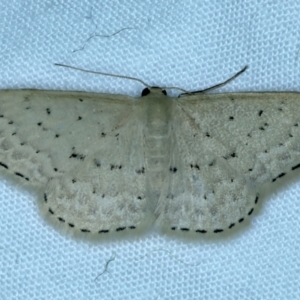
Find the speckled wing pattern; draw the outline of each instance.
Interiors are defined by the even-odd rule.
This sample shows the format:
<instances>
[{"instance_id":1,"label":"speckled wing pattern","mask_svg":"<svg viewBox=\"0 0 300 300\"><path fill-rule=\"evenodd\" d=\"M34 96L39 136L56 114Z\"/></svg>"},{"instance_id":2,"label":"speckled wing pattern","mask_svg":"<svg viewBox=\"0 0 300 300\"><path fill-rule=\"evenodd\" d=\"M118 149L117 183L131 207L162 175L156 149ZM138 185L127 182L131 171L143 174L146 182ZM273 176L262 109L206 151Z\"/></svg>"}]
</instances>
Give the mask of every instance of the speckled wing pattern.
<instances>
[{"instance_id":1,"label":"speckled wing pattern","mask_svg":"<svg viewBox=\"0 0 300 300\"><path fill-rule=\"evenodd\" d=\"M235 93L231 94L193 95L179 98L172 115L172 128L174 144L177 154L171 158L172 169L176 170L169 179L168 187L157 211L158 221L162 226L170 227L174 230L195 231L200 233L213 232L219 232L233 227L251 215L259 198L259 190L264 183L274 182L289 172L300 167L300 93Z\"/></svg>"},{"instance_id":2,"label":"speckled wing pattern","mask_svg":"<svg viewBox=\"0 0 300 300\"><path fill-rule=\"evenodd\" d=\"M287 173L300 167L300 93L249 93L185 95L176 99L165 96L159 88L146 92L152 94L137 99L119 95L95 94L75 92L61 92L26 90L0 92L0 166L24 181L43 190L43 209L53 221L71 230L91 234L99 234L145 227L152 221L161 228L202 233L219 232L233 227L251 215L259 198L259 190L263 184L276 181Z\"/></svg>"},{"instance_id":3,"label":"speckled wing pattern","mask_svg":"<svg viewBox=\"0 0 300 300\"><path fill-rule=\"evenodd\" d=\"M29 91L1 91L0 99L0 167L24 179L24 181L44 190L43 208L53 221L57 221L63 226L78 231L104 233L113 230L134 229L137 225L145 220L145 177L142 176L144 165L141 124L137 123L138 116L134 110L136 100L125 96L105 95L81 93L28 90Z\"/></svg>"}]
</instances>

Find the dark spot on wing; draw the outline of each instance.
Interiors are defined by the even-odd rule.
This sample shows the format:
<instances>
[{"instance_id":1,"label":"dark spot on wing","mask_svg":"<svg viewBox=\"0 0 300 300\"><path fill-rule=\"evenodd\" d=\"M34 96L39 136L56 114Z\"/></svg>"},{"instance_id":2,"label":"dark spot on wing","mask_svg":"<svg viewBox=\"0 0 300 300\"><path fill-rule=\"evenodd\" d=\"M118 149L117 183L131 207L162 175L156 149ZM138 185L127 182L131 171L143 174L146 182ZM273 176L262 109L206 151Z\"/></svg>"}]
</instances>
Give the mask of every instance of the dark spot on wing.
<instances>
[{"instance_id":1,"label":"dark spot on wing","mask_svg":"<svg viewBox=\"0 0 300 300\"><path fill-rule=\"evenodd\" d=\"M272 182L274 182L278 179L281 178L286 175L286 173L282 173L280 174L276 177L272 179Z\"/></svg>"},{"instance_id":2,"label":"dark spot on wing","mask_svg":"<svg viewBox=\"0 0 300 300\"><path fill-rule=\"evenodd\" d=\"M3 168L8 169L8 166L5 164L1 162L0 161L0 166L5 167Z\"/></svg>"},{"instance_id":3,"label":"dark spot on wing","mask_svg":"<svg viewBox=\"0 0 300 300\"><path fill-rule=\"evenodd\" d=\"M73 153L68 157L71 158L75 158L80 160L84 160L85 158L85 156L83 154Z\"/></svg>"},{"instance_id":4,"label":"dark spot on wing","mask_svg":"<svg viewBox=\"0 0 300 300\"><path fill-rule=\"evenodd\" d=\"M19 172L15 172L15 175L19 177L23 178L27 181L29 181L29 178L24 176L23 174Z\"/></svg>"},{"instance_id":5,"label":"dark spot on wing","mask_svg":"<svg viewBox=\"0 0 300 300\"><path fill-rule=\"evenodd\" d=\"M140 169L136 170L136 173L139 174L144 174L145 172L145 168L143 167Z\"/></svg>"},{"instance_id":6,"label":"dark spot on wing","mask_svg":"<svg viewBox=\"0 0 300 300\"><path fill-rule=\"evenodd\" d=\"M170 167L169 170L170 172L175 173L177 172L177 168L175 167Z\"/></svg>"},{"instance_id":7,"label":"dark spot on wing","mask_svg":"<svg viewBox=\"0 0 300 300\"><path fill-rule=\"evenodd\" d=\"M113 170L120 169L118 170L122 169L122 165L117 165L111 164L110 166L110 170Z\"/></svg>"},{"instance_id":8,"label":"dark spot on wing","mask_svg":"<svg viewBox=\"0 0 300 300\"><path fill-rule=\"evenodd\" d=\"M122 231L126 229L126 227L120 227L115 230L118 232Z\"/></svg>"},{"instance_id":9,"label":"dark spot on wing","mask_svg":"<svg viewBox=\"0 0 300 300\"><path fill-rule=\"evenodd\" d=\"M190 164L190 166L193 170L194 167L195 169L200 170L200 168L198 164Z\"/></svg>"},{"instance_id":10,"label":"dark spot on wing","mask_svg":"<svg viewBox=\"0 0 300 300\"><path fill-rule=\"evenodd\" d=\"M300 168L300 164L298 164L294 166L290 169L292 170L295 170L299 168Z\"/></svg>"}]
</instances>

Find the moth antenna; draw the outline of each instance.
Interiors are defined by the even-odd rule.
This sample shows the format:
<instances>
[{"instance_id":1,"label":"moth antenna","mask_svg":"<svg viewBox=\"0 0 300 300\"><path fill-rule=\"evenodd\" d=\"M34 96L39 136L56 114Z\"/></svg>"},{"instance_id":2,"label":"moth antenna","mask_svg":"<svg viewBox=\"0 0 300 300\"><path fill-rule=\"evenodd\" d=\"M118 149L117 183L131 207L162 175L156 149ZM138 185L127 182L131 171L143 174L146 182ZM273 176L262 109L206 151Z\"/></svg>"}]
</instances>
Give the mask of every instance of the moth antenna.
<instances>
[{"instance_id":1,"label":"moth antenna","mask_svg":"<svg viewBox=\"0 0 300 300\"><path fill-rule=\"evenodd\" d=\"M102 72L89 70L72 66L67 65L58 63L55 63L54 65L68 68L81 71L84 72L101 75L106 76L114 77L119 78L127 79L132 80L139 82L145 86L149 88L151 88L152 87L140 79L133 77L121 75L114 74Z\"/></svg>"},{"instance_id":2,"label":"moth antenna","mask_svg":"<svg viewBox=\"0 0 300 300\"><path fill-rule=\"evenodd\" d=\"M246 64L246 66L231 77L223 82L215 85L211 87L201 90L189 92L180 95L184 95L186 94L190 95L194 94L203 93L219 88L224 86L236 78L247 70L248 66Z\"/></svg>"},{"instance_id":3,"label":"moth antenna","mask_svg":"<svg viewBox=\"0 0 300 300\"><path fill-rule=\"evenodd\" d=\"M67 65L58 63L56 63L53 65L64 67L89 73L101 75L113 77L126 79L133 80L139 82L145 86L149 88L151 88L151 86L146 83L142 80L134 77L127 76L114 74L96 71L89 70L72 66ZM161 89L175 89L180 91L184 93L189 93L188 91L181 88L175 87L161 87Z\"/></svg>"}]
</instances>

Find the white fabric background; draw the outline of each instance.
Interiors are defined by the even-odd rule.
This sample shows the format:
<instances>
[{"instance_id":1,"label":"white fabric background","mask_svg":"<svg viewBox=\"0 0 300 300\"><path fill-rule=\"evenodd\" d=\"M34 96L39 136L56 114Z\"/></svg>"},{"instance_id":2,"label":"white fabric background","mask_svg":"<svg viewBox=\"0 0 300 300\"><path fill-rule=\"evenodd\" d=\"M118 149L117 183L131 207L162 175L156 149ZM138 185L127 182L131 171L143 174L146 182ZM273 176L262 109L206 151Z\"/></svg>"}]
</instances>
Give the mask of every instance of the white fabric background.
<instances>
[{"instance_id":1,"label":"white fabric background","mask_svg":"<svg viewBox=\"0 0 300 300\"><path fill-rule=\"evenodd\" d=\"M245 65L249 65L247 72L217 92L258 91L300 91L300 1L288 0L261 1L257 0L234 1L134 0L121 1L109 0L98 1L94 0L0 0L0 88L30 88L118 93L138 96L143 88L139 83L85 73L53 66L57 62L95 70L138 77L152 85L177 86L190 90L206 88L227 79ZM200 235L197 241L166 237L154 231L139 237L94 243L74 239L61 233L47 223L39 212L36 193L1 175L0 183L0 299L174 299L300 299L300 229L300 174L295 173L290 179L275 185L250 221L228 236L207 239ZM109 35L125 27L135 27L108 38L100 37L90 40L82 51L72 52L82 46L93 33ZM104 270L106 263L114 254L116 259L108 264L108 271L95 279Z\"/></svg>"}]
</instances>

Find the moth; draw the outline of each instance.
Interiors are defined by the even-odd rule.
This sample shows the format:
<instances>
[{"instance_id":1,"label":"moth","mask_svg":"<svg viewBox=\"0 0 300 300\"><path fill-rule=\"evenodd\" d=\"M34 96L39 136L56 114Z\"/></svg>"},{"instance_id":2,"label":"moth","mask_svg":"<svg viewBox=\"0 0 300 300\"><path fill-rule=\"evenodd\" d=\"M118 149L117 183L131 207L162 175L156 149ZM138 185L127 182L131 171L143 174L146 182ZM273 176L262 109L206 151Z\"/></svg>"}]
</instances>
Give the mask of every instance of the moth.
<instances>
[{"instance_id":1,"label":"moth","mask_svg":"<svg viewBox=\"0 0 300 300\"><path fill-rule=\"evenodd\" d=\"M300 167L300 94L295 92L235 93L210 94L205 92L221 86L244 72L245 68L223 83L203 91L182 93L178 98L169 98L165 88L152 88L140 80L146 87L138 99L122 95L61 91L25 90L1 90L0 95L0 168L18 177L24 182L43 191L42 208L52 221L71 231L97 235L113 232L131 231L146 228L153 223L164 230L203 233L217 233L232 228L250 216L259 200L259 191L266 184L276 181L287 173Z\"/></svg>"}]
</instances>

